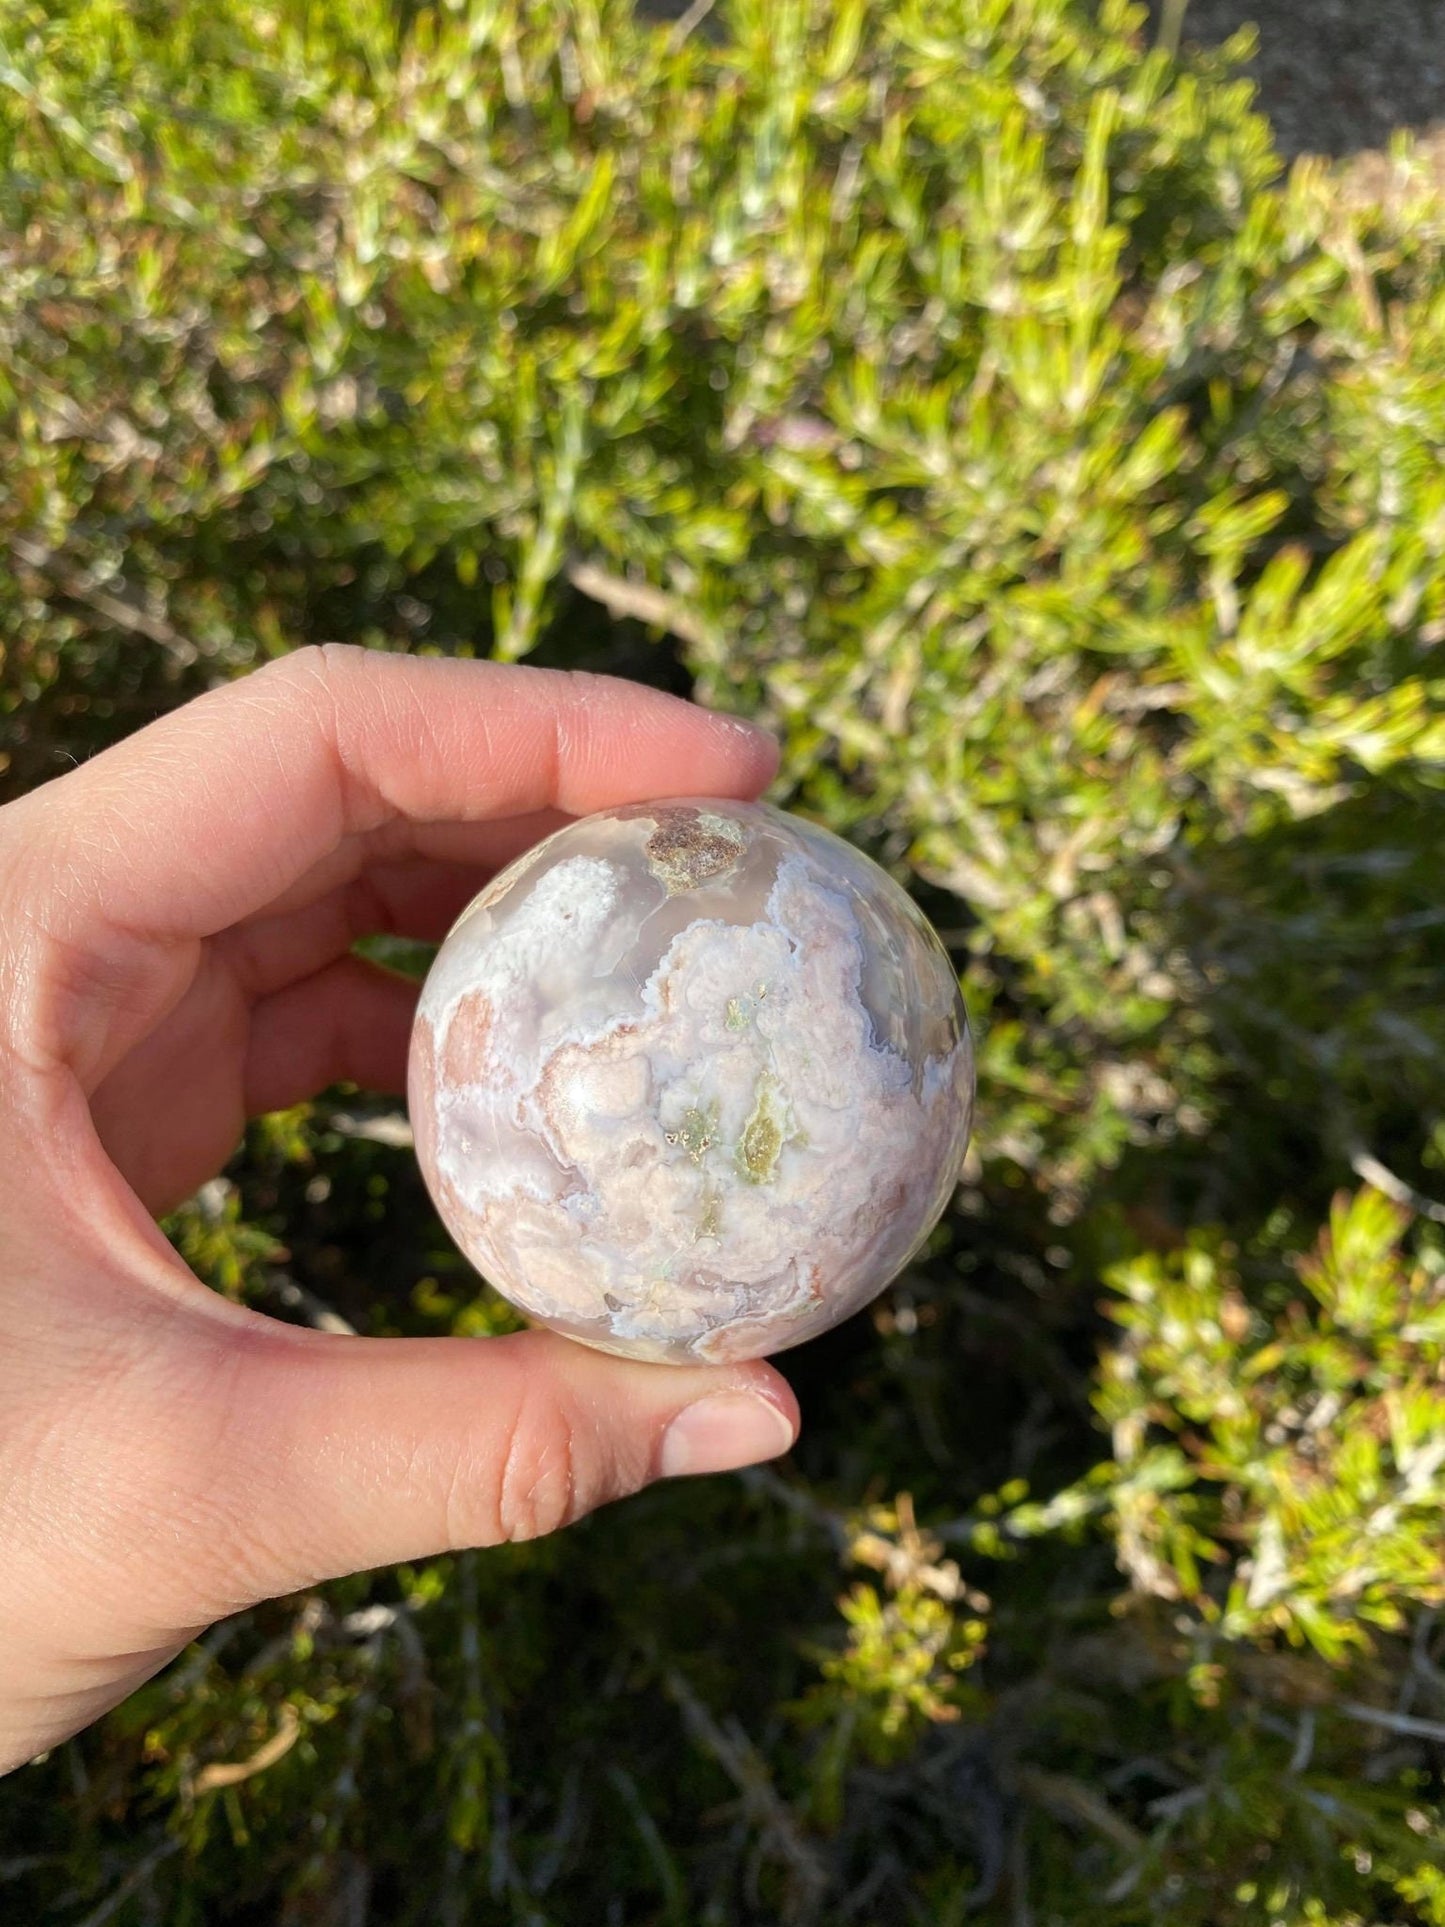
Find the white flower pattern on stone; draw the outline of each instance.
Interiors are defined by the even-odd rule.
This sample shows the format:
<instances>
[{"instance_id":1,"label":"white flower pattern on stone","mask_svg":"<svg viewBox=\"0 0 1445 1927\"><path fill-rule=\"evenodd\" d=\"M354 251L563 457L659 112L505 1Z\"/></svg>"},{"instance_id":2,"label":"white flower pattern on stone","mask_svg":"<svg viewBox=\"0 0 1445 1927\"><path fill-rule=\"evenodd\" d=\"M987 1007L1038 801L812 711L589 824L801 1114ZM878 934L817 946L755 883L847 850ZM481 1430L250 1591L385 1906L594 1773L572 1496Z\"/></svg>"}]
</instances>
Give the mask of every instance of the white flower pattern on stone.
<instances>
[{"instance_id":1,"label":"white flower pattern on stone","mask_svg":"<svg viewBox=\"0 0 1445 1927\"><path fill-rule=\"evenodd\" d=\"M939 942L899 886L843 840L765 806L687 800L608 812L569 826L495 880L458 921L438 955L419 1006L409 1086L419 1159L446 1223L473 1264L530 1316L604 1348L661 1360L736 1360L776 1351L825 1329L869 1301L907 1261L947 1205L966 1145L973 1091L972 1051L955 975Z\"/></svg>"}]
</instances>

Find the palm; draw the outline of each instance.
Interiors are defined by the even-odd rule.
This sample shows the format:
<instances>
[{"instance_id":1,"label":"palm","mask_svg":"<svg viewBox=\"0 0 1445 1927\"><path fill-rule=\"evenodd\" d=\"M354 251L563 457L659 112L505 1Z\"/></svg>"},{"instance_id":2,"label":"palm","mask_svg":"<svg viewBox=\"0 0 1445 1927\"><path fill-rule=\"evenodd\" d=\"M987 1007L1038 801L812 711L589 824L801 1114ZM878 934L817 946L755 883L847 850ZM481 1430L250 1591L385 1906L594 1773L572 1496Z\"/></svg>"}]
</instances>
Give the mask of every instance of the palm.
<instances>
[{"instance_id":1,"label":"palm","mask_svg":"<svg viewBox=\"0 0 1445 1927\"><path fill-rule=\"evenodd\" d=\"M251 1015L244 991L209 947L180 1005L103 1081L92 1096L92 1110L102 1145L152 1215L169 1211L222 1166L234 1149L245 1122L244 1084Z\"/></svg>"},{"instance_id":2,"label":"palm","mask_svg":"<svg viewBox=\"0 0 1445 1927\"><path fill-rule=\"evenodd\" d=\"M233 1152L248 1117L295 1102L343 1076L388 1093L402 1093L415 986L347 953L357 937L382 931L435 941L491 871L491 867L414 861L367 865L364 848L351 853L357 874L296 908L263 914L201 943L178 1001L103 1078L92 1094L92 1111L102 1145L150 1212L157 1215L174 1207L221 1167ZM521 845L533 826L517 825L515 841Z\"/></svg>"}]
</instances>

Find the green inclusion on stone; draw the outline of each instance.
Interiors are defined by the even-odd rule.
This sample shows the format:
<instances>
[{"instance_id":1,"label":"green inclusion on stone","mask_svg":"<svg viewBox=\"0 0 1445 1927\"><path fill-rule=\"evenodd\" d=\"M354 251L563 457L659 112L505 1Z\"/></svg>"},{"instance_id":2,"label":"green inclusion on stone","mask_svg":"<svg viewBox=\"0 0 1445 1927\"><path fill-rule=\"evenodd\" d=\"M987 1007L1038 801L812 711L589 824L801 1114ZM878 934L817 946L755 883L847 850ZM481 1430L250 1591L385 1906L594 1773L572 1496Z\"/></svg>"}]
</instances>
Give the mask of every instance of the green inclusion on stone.
<instances>
[{"instance_id":1,"label":"green inclusion on stone","mask_svg":"<svg viewBox=\"0 0 1445 1927\"><path fill-rule=\"evenodd\" d=\"M775 1175L781 1150L788 1137L786 1109L771 1078L764 1075L758 1082L753 1109L743 1127L737 1150L737 1167L744 1180L756 1184L770 1182Z\"/></svg>"},{"instance_id":2,"label":"green inclusion on stone","mask_svg":"<svg viewBox=\"0 0 1445 1927\"><path fill-rule=\"evenodd\" d=\"M767 983L759 982L752 993L744 993L728 1000L725 1012L725 1028L735 1032L744 1029L753 1019L761 1002L766 998L768 987Z\"/></svg>"},{"instance_id":3,"label":"green inclusion on stone","mask_svg":"<svg viewBox=\"0 0 1445 1927\"><path fill-rule=\"evenodd\" d=\"M717 1136L718 1108L715 1103L705 1108L695 1106L687 1109L677 1130L663 1133L669 1145L679 1145L694 1163L700 1163Z\"/></svg>"},{"instance_id":4,"label":"green inclusion on stone","mask_svg":"<svg viewBox=\"0 0 1445 1927\"><path fill-rule=\"evenodd\" d=\"M709 1191L704 1194L702 1210L696 1235L697 1238L717 1238L720 1234L721 1222L721 1198L715 1191Z\"/></svg>"}]
</instances>

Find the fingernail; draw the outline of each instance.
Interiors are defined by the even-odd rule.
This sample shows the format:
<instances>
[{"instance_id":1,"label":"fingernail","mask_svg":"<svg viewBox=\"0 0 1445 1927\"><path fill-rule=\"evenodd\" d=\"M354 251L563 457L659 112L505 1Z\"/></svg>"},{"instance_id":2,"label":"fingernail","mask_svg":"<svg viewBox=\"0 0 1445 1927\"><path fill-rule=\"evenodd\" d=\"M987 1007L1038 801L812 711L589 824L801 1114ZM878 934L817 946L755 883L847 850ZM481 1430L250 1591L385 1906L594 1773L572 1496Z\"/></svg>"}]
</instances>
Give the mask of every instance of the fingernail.
<instances>
[{"instance_id":1,"label":"fingernail","mask_svg":"<svg viewBox=\"0 0 1445 1927\"><path fill-rule=\"evenodd\" d=\"M660 1474L665 1477L729 1470L776 1457L793 1443L794 1428L778 1408L760 1396L744 1392L730 1392L707 1397L678 1413L663 1435L659 1462Z\"/></svg>"}]
</instances>

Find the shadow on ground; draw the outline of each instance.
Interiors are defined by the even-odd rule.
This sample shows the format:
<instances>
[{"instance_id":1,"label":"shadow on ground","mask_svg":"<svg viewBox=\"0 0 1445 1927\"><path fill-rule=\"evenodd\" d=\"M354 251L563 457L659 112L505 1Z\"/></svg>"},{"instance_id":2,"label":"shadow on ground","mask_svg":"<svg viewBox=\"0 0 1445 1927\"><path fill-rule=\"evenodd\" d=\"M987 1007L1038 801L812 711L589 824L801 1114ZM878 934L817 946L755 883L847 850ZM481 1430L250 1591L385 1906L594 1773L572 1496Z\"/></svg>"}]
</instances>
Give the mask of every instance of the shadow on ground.
<instances>
[{"instance_id":1,"label":"shadow on ground","mask_svg":"<svg viewBox=\"0 0 1445 1927\"><path fill-rule=\"evenodd\" d=\"M1407 127L1419 132L1445 127L1445 6L1436 0L1187 0L1182 21L1182 41L1215 44L1249 21L1259 29L1259 51L1248 69L1260 88L1260 108L1270 117L1282 152L1291 157L1304 152L1343 156L1386 146L1393 130ZM1149 0L1156 23L1169 12L1169 0Z\"/></svg>"}]
</instances>

